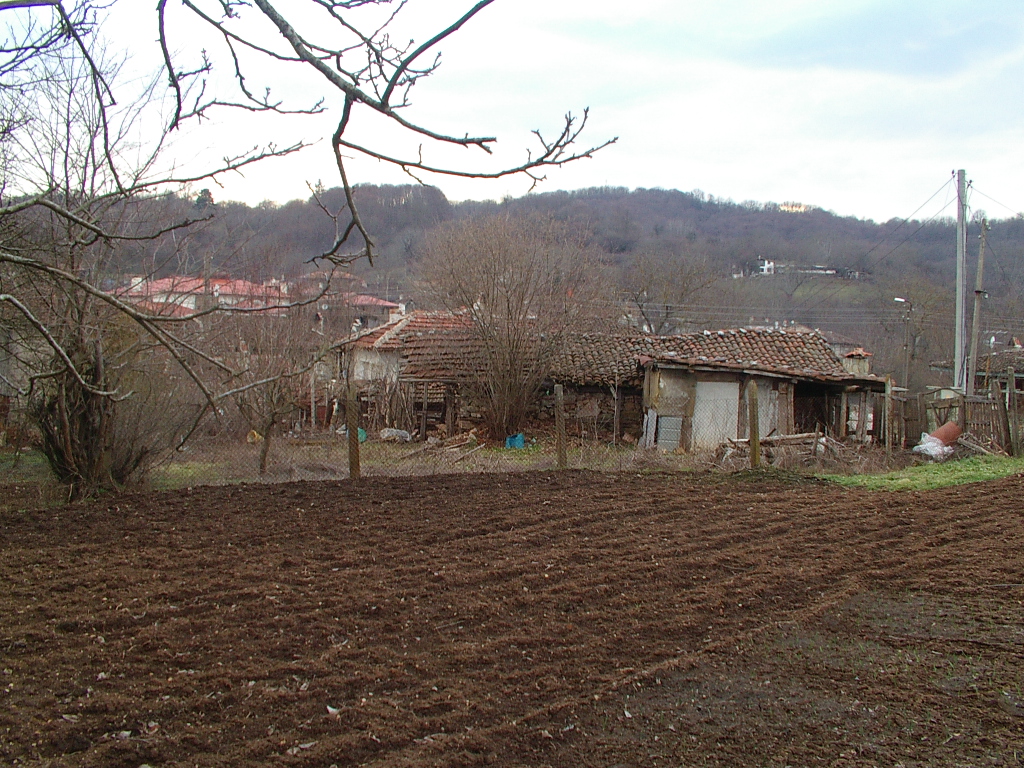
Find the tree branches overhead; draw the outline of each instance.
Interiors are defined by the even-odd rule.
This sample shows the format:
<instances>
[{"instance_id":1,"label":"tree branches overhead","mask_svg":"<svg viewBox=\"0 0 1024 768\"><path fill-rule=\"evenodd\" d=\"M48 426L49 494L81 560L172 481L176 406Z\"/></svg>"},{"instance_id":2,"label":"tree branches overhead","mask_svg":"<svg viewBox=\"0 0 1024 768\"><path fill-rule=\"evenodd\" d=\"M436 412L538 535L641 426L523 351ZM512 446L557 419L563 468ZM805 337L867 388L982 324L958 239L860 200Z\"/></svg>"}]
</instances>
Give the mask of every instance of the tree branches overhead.
<instances>
[{"instance_id":1,"label":"tree branches overhead","mask_svg":"<svg viewBox=\"0 0 1024 768\"><path fill-rule=\"evenodd\" d=\"M337 168L346 194L346 216L339 216L336 241L321 257L340 265L364 256L373 262L375 243L355 208L345 153L356 153L398 167L420 183L426 174L491 179L518 174L528 177L534 185L544 179L546 169L589 157L615 139L591 146L577 146L588 117L566 114L558 136L546 138L536 130L537 148L526 151L522 162L490 169L471 159L469 166L450 165L430 158L436 150L446 146L482 150L485 162L498 138L486 135L454 135L405 116L415 84L436 72L441 62L438 46L469 22L495 0L482 0L422 42L397 42L394 28L410 0L304 0L285 3L256 0L246 3L229 0L184 0L177 12L190 14L217 34L233 70L235 93L232 98L204 98L209 90L209 75L219 56L205 51L189 64L179 68L173 52L181 42L168 33L171 10L165 0L157 3L161 44L176 103L173 126L190 116L200 116L213 106L233 106L255 111L314 114L329 109L338 113L331 139ZM269 65L298 68L312 75L324 97L311 104L287 105L284 100L271 98L270 90L252 87ZM371 111L420 143L414 156L399 154L389 141L377 146L346 137L361 109ZM190 89L199 97L187 98Z\"/></svg>"}]
</instances>

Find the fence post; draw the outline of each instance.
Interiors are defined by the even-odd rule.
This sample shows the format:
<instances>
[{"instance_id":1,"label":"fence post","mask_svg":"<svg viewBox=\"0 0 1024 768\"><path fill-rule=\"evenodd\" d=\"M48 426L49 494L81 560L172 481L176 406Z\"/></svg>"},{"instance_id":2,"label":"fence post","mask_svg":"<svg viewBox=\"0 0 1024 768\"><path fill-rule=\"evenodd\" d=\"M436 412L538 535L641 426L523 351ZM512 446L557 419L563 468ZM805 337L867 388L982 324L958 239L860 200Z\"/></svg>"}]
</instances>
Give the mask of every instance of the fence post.
<instances>
[{"instance_id":1,"label":"fence post","mask_svg":"<svg viewBox=\"0 0 1024 768\"><path fill-rule=\"evenodd\" d=\"M1011 443L1010 426L1009 424L1006 403L1003 397L997 376L993 376L991 380L990 389L992 398L996 401L997 412L999 419L1002 441L1004 450L1010 455L1014 455Z\"/></svg>"},{"instance_id":2,"label":"fence post","mask_svg":"<svg viewBox=\"0 0 1024 768\"><path fill-rule=\"evenodd\" d=\"M1012 451L1012 455L1016 456L1020 454L1019 428L1017 396L1015 380L1015 370L1012 366L1007 369L1008 383L1007 391L1009 407L1010 443Z\"/></svg>"},{"instance_id":3,"label":"fence post","mask_svg":"<svg viewBox=\"0 0 1024 768\"><path fill-rule=\"evenodd\" d=\"M564 399L563 386L557 383L554 388L555 392L556 445L557 459L557 465L558 469L563 470L567 468L566 433L564 406Z\"/></svg>"},{"instance_id":4,"label":"fence post","mask_svg":"<svg viewBox=\"0 0 1024 768\"><path fill-rule=\"evenodd\" d=\"M751 377L748 381L747 387L748 405L748 425L750 456L750 466L755 469L760 467L761 459L759 428L759 418L758 387L755 379Z\"/></svg>"},{"instance_id":5,"label":"fence post","mask_svg":"<svg viewBox=\"0 0 1024 768\"><path fill-rule=\"evenodd\" d=\"M429 383L425 381L423 383L423 390L422 409L420 423L420 438L422 441L426 441L428 403L429 405L428 397Z\"/></svg>"},{"instance_id":6,"label":"fence post","mask_svg":"<svg viewBox=\"0 0 1024 768\"><path fill-rule=\"evenodd\" d=\"M613 411L613 446L618 446L619 434L621 427L621 395L622 391L617 381L612 389L612 393L614 398Z\"/></svg>"},{"instance_id":7,"label":"fence post","mask_svg":"<svg viewBox=\"0 0 1024 768\"><path fill-rule=\"evenodd\" d=\"M856 435L858 442L863 443L867 443L867 416L868 400L866 390L859 391L858 408L858 417Z\"/></svg>"},{"instance_id":8,"label":"fence post","mask_svg":"<svg viewBox=\"0 0 1024 768\"><path fill-rule=\"evenodd\" d=\"M890 456L892 452L893 436L892 418L893 412L893 404L892 381L891 376L887 374L885 378L885 406L884 410L885 446L886 456Z\"/></svg>"},{"instance_id":9,"label":"fence post","mask_svg":"<svg viewBox=\"0 0 1024 768\"><path fill-rule=\"evenodd\" d=\"M349 378L347 390L346 415L346 423L348 435L348 445L349 473L350 479L359 479L361 475L360 464L359 419L359 407L356 384Z\"/></svg>"},{"instance_id":10,"label":"fence post","mask_svg":"<svg viewBox=\"0 0 1024 768\"><path fill-rule=\"evenodd\" d=\"M966 396L961 393L958 397L958 424L961 430L961 432L966 434L968 431L969 420L967 410L968 406Z\"/></svg>"}]
</instances>

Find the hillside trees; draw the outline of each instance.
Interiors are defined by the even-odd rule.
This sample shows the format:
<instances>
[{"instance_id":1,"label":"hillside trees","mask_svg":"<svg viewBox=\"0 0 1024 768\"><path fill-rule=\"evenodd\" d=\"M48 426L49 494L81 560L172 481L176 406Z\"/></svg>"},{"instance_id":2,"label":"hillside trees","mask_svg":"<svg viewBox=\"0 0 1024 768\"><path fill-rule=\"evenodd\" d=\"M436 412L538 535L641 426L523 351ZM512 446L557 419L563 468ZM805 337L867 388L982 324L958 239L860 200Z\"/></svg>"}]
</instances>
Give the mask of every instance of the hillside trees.
<instances>
[{"instance_id":1,"label":"hillside trees","mask_svg":"<svg viewBox=\"0 0 1024 768\"><path fill-rule=\"evenodd\" d=\"M571 224L535 217L494 216L441 227L428 238L419 272L434 300L451 310L467 312L478 347L478 360L467 361L464 386L483 412L485 424L493 436L502 437L519 431L535 394L551 370L552 359L570 333L590 330L601 322L602 302L608 295L600 267L587 245L587 233Z\"/></svg>"},{"instance_id":2,"label":"hillside trees","mask_svg":"<svg viewBox=\"0 0 1024 768\"><path fill-rule=\"evenodd\" d=\"M687 305L697 300L721 277L713 270L705 257L684 254L675 249L662 249L648 248L637 255L631 267L625 270L622 279L626 297L639 313L644 331L658 335L683 332L685 324L697 322L699 313Z\"/></svg>"}]
</instances>

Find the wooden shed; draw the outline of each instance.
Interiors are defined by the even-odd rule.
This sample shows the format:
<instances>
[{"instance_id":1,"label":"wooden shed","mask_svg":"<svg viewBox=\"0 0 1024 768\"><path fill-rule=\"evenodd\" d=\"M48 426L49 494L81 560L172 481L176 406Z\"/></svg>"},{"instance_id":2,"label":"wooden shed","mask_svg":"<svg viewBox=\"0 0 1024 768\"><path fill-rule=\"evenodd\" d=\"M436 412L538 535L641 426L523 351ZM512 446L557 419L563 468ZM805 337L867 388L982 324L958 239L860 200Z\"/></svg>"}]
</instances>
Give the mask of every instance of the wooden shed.
<instances>
[{"instance_id":1,"label":"wooden shed","mask_svg":"<svg viewBox=\"0 0 1024 768\"><path fill-rule=\"evenodd\" d=\"M885 380L869 374L851 374L820 334L776 329L737 329L667 338L657 354L643 356L645 421L642 444L665 451L681 449L687 451L712 450L731 439L748 437L748 386L757 385L759 430L761 437L816 432L842 438L852 433L868 441L874 429L875 393L885 393Z\"/></svg>"}]
</instances>

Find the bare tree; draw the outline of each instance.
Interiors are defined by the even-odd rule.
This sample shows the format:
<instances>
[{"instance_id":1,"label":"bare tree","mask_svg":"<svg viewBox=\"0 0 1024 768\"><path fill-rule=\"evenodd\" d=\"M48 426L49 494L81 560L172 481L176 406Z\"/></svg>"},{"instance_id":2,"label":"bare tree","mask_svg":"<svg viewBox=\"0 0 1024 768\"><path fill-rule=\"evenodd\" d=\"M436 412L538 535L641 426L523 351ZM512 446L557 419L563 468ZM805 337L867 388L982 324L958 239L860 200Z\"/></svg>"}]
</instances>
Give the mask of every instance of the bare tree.
<instances>
[{"instance_id":1,"label":"bare tree","mask_svg":"<svg viewBox=\"0 0 1024 768\"><path fill-rule=\"evenodd\" d=\"M230 360L236 372L236 386L232 397L246 423L257 434L260 448L259 475L266 474L272 441L280 425L299 409L300 402L310 402L305 384L329 349L329 344L319 332L317 313L311 308L297 308L284 313L276 310L226 318L220 323L219 336L225 358Z\"/></svg>"},{"instance_id":2,"label":"bare tree","mask_svg":"<svg viewBox=\"0 0 1024 768\"><path fill-rule=\"evenodd\" d=\"M538 389L550 373L552 361L569 333L586 331L600 324L599 301L606 293L600 269L588 249L586 234L569 224L541 218L515 218L496 216L441 228L429 236L420 272L435 299L451 310L464 312L470 317L476 346L464 363L463 378L471 396L478 401L490 433L497 438L518 432Z\"/></svg>"},{"instance_id":3,"label":"bare tree","mask_svg":"<svg viewBox=\"0 0 1024 768\"><path fill-rule=\"evenodd\" d=\"M684 323L695 320L693 307L688 305L716 282L720 278L712 269L706 258L701 256L690 256L677 252L656 251L648 249L638 255L623 277L627 300L638 310L644 331L659 335L677 332Z\"/></svg>"},{"instance_id":4,"label":"bare tree","mask_svg":"<svg viewBox=\"0 0 1024 768\"><path fill-rule=\"evenodd\" d=\"M422 149L407 160L379 147L357 145L345 137L352 121L366 108L428 144L477 148L489 154L494 137L449 136L404 118L411 86L437 70L436 47L492 1L485 0L422 44L395 45L389 29L406 4L372 0L309 0L289 4L285 15L269 1L187 0L173 11L209 26L224 44L220 53L190 52L190 39L172 40L169 3L158 0L154 24L166 70L145 89L121 84L97 30L97 21L121 7L83 0L1 0L0 15L7 24L0 50L0 269L3 334L18 365L8 384L37 405L35 412L54 426L53 446L64 446L59 475L77 489L119 484L135 470L110 471L109 438L96 436L94 426L111 424L122 402L139 395L130 372L142 353L173 364L201 395L204 413L217 412L220 402L264 381L239 385L239 371L209 351L195 329L212 314L228 310L215 302L187 316L167 315L129 303L117 289L128 254L142 244L190 231L214 214L198 207L178 220L152 219L153 200L165 191L186 188L273 156L288 155L304 146L259 146L226 155L217 167L182 173L161 163L161 153L172 133L220 108L257 112L315 114L331 106L326 100L293 108L254 88L255 59L313 74L325 92L337 96L338 121L331 140L347 201L342 210L325 208L336 222L336 240L322 257L337 264L374 255L373 241L356 208L343 154L356 152L402 168L416 179L421 172L487 178L522 173L538 183L545 169L593 155L598 146L577 151L574 147L585 122L568 115L557 138L545 139L537 132L540 148L515 167L490 170L432 165ZM225 62L233 75L234 94L221 93L214 69ZM163 110L162 83L169 83L169 110ZM354 235L359 245L342 253Z\"/></svg>"},{"instance_id":5,"label":"bare tree","mask_svg":"<svg viewBox=\"0 0 1024 768\"><path fill-rule=\"evenodd\" d=\"M158 162L167 133L159 128L156 78L119 105L109 99L111 84L117 82L119 67L98 47L85 50L82 38L70 36L63 45L46 38L44 47L0 74L4 98L0 105L0 160L5 188L0 191L0 320L3 326L10 386L25 400L43 435L43 448L57 477L77 495L102 487L119 487L143 471L158 452L173 445L172 437L137 410L149 404L153 413L181 415L183 409L166 407L168 391L161 391L147 373L162 369L164 361L175 361L212 406L217 401L216 380L203 372L219 370L223 380L232 372L201 349L195 323L146 311L126 302L118 292L125 262L138 246L172 231L187 232L199 217L169 221L153 216L159 189L192 181L159 171ZM238 167L268 154L259 151L227 162L225 167Z\"/></svg>"}]
</instances>

